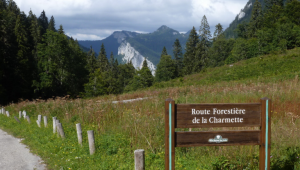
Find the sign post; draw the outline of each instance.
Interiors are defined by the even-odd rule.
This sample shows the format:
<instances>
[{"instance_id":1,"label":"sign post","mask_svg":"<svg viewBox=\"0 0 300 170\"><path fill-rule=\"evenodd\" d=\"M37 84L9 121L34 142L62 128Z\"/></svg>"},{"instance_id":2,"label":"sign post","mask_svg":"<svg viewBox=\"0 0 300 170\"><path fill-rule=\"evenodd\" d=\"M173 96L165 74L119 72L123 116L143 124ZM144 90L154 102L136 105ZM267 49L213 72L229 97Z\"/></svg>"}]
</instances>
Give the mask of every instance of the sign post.
<instances>
[{"instance_id":1,"label":"sign post","mask_svg":"<svg viewBox=\"0 0 300 170\"><path fill-rule=\"evenodd\" d=\"M271 119L271 100L267 98L263 98L259 103L247 103L225 104L177 104L171 99L167 99L165 102L165 170L175 170L175 147L213 146L251 145L260 145L259 156L259 170L269 170L270 168ZM211 127L260 127L260 130L246 130L224 131L203 131L181 132L175 132L175 128L209 128Z\"/></svg>"}]
</instances>

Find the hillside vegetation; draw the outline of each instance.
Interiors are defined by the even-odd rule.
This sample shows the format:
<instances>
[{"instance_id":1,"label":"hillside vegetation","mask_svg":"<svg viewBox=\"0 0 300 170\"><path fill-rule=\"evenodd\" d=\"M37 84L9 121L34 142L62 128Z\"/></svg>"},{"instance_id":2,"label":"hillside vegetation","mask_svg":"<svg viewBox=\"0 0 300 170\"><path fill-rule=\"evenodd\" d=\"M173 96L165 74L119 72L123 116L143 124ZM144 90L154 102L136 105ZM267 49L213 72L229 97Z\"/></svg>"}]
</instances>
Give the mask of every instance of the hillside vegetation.
<instances>
[{"instance_id":1,"label":"hillside vegetation","mask_svg":"<svg viewBox=\"0 0 300 170\"><path fill-rule=\"evenodd\" d=\"M269 97L272 101L272 128L271 169L300 169L300 163L299 157L300 151L300 112L299 73L300 48L289 50L284 54L276 54L261 56L229 65L208 69L200 73L187 76L166 82L161 82L150 88L121 95L110 95L86 99L80 99L68 100L60 98L46 101L38 100L30 102L24 101L6 106L12 116L10 118L0 114L0 127L18 137L25 138L23 142L29 146L33 152L41 156L51 169L133 169L134 165L133 151L137 149L145 149L147 169L164 169L164 100L171 97L177 103L248 103L259 102L260 98ZM258 146L228 146L226 147L208 147L176 148L176 169L258 169ZM52 131L51 119L54 115L61 121L66 135L65 141L56 136ZM95 130L96 152L94 156L89 155L86 130ZM47 115L49 120L49 128L39 128L35 122L38 114ZM12 117L18 116L19 110L26 110L32 121L31 125L22 119L19 125ZM83 130L83 148L77 144L75 123L81 123ZM112 104L111 101L137 98L139 97L149 97L148 99L131 103L122 103ZM193 131L214 130L231 130L254 129L252 128L205 128L203 129L192 129ZM177 129L181 131L186 131L189 129Z\"/></svg>"},{"instance_id":2,"label":"hillside vegetation","mask_svg":"<svg viewBox=\"0 0 300 170\"><path fill-rule=\"evenodd\" d=\"M199 29L194 27L186 34L182 34L166 26L162 26L155 32L148 34L140 34L123 31L116 32L104 41L111 42L108 47L102 44L99 52L90 48L87 53L83 52L77 41L66 36L62 25L56 30L54 16L49 21L44 10L38 18L31 10L28 15L21 11L15 2L11 1L0 1L0 18L1 22L0 43L0 104L5 105L11 102L18 102L21 98L30 100L38 98L47 99L54 96L87 97L95 97L101 95L118 94L144 89L156 84L153 88L159 87L161 82L202 72L210 72L211 68L234 63L267 54L285 53L286 51L300 46L300 15L299 11L300 2L296 0L285 1L281 0L252 0L245 18L249 18L249 22L237 24L236 29L237 39L227 39L221 24L216 24L214 34L210 32L209 22L204 14ZM144 58L138 58L146 61L145 58L156 56L152 62L158 66L156 72L153 76L146 63L142 66L141 70L136 70L131 62L121 65L118 60L121 57L110 51L118 49L113 46L121 43L123 38L128 41L135 50L145 53ZM204 81L237 80L246 76L257 75L259 68L253 72L245 73L240 69L237 74L234 66L224 78L219 79L214 75L215 80L211 79ZM266 74L278 74L275 69ZM263 62L256 67L262 67Z\"/></svg>"}]
</instances>

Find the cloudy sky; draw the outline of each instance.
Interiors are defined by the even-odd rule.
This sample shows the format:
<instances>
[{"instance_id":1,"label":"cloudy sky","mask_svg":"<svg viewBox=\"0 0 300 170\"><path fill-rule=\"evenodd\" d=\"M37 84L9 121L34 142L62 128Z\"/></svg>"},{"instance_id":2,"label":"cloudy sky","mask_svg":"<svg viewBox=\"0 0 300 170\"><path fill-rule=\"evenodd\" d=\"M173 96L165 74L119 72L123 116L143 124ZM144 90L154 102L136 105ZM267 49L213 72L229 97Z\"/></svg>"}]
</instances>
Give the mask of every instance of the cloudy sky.
<instances>
[{"instance_id":1,"label":"cloudy sky","mask_svg":"<svg viewBox=\"0 0 300 170\"><path fill-rule=\"evenodd\" d=\"M24 11L27 15L30 9L31 9L38 18L44 9L49 20L53 14L58 29L60 24L62 24L66 34L80 40L99 40L107 37L115 31L123 30L140 32L143 33L153 32L163 24L180 32L188 32L194 25L198 31L203 15L206 15L207 19L212 30L213 30L216 24L221 23L225 29L233 21L235 17L246 4L248 0L15 0L21 11Z\"/></svg>"}]
</instances>

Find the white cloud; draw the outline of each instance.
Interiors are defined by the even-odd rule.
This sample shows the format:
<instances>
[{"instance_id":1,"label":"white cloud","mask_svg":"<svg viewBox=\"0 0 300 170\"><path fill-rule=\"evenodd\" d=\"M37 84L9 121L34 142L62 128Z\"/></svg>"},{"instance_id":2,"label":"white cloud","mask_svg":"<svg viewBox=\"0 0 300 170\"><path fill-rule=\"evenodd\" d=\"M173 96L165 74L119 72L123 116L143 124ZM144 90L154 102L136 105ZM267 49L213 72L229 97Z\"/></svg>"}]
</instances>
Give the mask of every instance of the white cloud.
<instances>
[{"instance_id":1,"label":"white cloud","mask_svg":"<svg viewBox=\"0 0 300 170\"><path fill-rule=\"evenodd\" d=\"M193 5L192 12L192 17L196 20L198 20L199 25L201 24L201 20L204 15L206 15L206 16L211 28L215 26L216 24L220 23L224 26L226 27L233 21L235 17L245 5L247 1L245 0L216 0L205 0L207 1L192 0L192 7Z\"/></svg>"},{"instance_id":2,"label":"white cloud","mask_svg":"<svg viewBox=\"0 0 300 170\"><path fill-rule=\"evenodd\" d=\"M162 25L166 25L181 32L189 31L194 26L199 29L203 15L206 15L211 28L213 28L217 23L221 23L226 28L229 24L245 5L248 0L164 0L79 0L14 0L23 12L28 13L31 8L33 12L38 17L44 9L49 20L53 14L56 22L56 27L62 24L66 32L78 39L86 38L93 39L100 37L100 38L109 36L113 31L122 30L134 31L139 30L139 32L152 32Z\"/></svg>"},{"instance_id":3,"label":"white cloud","mask_svg":"<svg viewBox=\"0 0 300 170\"><path fill-rule=\"evenodd\" d=\"M107 37L101 37L96 35L90 34L83 34L77 33L73 34L68 32L65 34L68 35L70 37L75 37L75 39L80 40L101 40Z\"/></svg>"}]
</instances>

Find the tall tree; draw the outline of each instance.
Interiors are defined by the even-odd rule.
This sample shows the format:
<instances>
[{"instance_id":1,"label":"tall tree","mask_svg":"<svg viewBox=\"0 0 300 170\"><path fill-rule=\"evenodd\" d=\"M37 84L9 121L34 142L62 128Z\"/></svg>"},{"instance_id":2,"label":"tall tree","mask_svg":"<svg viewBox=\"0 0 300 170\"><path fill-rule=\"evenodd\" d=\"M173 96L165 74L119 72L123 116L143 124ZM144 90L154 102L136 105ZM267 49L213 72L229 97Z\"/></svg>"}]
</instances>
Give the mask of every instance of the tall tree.
<instances>
[{"instance_id":1,"label":"tall tree","mask_svg":"<svg viewBox=\"0 0 300 170\"><path fill-rule=\"evenodd\" d=\"M202 68L206 66L209 60L209 56L208 53L211 42L210 43L211 38L210 27L207 20L206 16L204 15L202 19L199 31L200 40L196 47L197 51L195 57L194 65L193 68L193 72L197 72L201 71Z\"/></svg>"},{"instance_id":2,"label":"tall tree","mask_svg":"<svg viewBox=\"0 0 300 170\"><path fill-rule=\"evenodd\" d=\"M143 62L143 65L141 70L137 71L132 80L129 84L125 89L125 91L133 91L138 89L150 87L153 83L154 79L153 75L152 75L147 63L146 58Z\"/></svg>"},{"instance_id":3,"label":"tall tree","mask_svg":"<svg viewBox=\"0 0 300 170\"><path fill-rule=\"evenodd\" d=\"M16 15L19 15L20 14L20 10L16 3L12 0L8 0L7 3L8 3L7 8L8 10Z\"/></svg>"},{"instance_id":4,"label":"tall tree","mask_svg":"<svg viewBox=\"0 0 300 170\"><path fill-rule=\"evenodd\" d=\"M247 38L248 36L247 31L249 27L249 23L246 23L244 20L242 23L238 25L235 31L237 34L238 38Z\"/></svg>"},{"instance_id":5,"label":"tall tree","mask_svg":"<svg viewBox=\"0 0 300 170\"><path fill-rule=\"evenodd\" d=\"M118 62L114 58L113 52L111 52L109 63L109 68L106 72L106 73L105 77L107 82L108 82L108 86L107 90L108 94L117 94L121 92L122 91L121 84L118 78L119 73Z\"/></svg>"},{"instance_id":6,"label":"tall tree","mask_svg":"<svg viewBox=\"0 0 300 170\"><path fill-rule=\"evenodd\" d=\"M41 26L39 26L37 18L32 12L31 9L28 16L29 23L30 21L29 32L30 35L29 40L31 54L34 60L33 60L32 64L32 68L31 73L33 77L33 80L39 81L38 70L37 66L38 58L38 54L37 47L40 42L41 44L42 39L41 30Z\"/></svg>"},{"instance_id":7,"label":"tall tree","mask_svg":"<svg viewBox=\"0 0 300 170\"><path fill-rule=\"evenodd\" d=\"M104 44L102 43L100 51L98 55L98 62L100 70L103 72L107 70L109 65L105 49Z\"/></svg>"},{"instance_id":8,"label":"tall tree","mask_svg":"<svg viewBox=\"0 0 300 170\"><path fill-rule=\"evenodd\" d=\"M212 47L210 47L209 52L209 66L220 66L224 64L224 62L229 56L232 49L232 47L235 41L233 39L227 40L226 39L223 33L223 28L221 24L220 23L215 26L214 37L214 39Z\"/></svg>"},{"instance_id":9,"label":"tall tree","mask_svg":"<svg viewBox=\"0 0 300 170\"><path fill-rule=\"evenodd\" d=\"M48 25L48 30L55 31L56 32L55 24L55 20L53 16L52 15Z\"/></svg>"},{"instance_id":10,"label":"tall tree","mask_svg":"<svg viewBox=\"0 0 300 170\"><path fill-rule=\"evenodd\" d=\"M165 55L169 55L167 53L167 51L165 47L164 45L161 55L161 56Z\"/></svg>"},{"instance_id":11,"label":"tall tree","mask_svg":"<svg viewBox=\"0 0 300 170\"><path fill-rule=\"evenodd\" d=\"M197 33L195 27L194 29L194 26L189 35L189 37L186 43L185 51L186 51L184 55L183 61L184 65L184 75L187 75L192 73L193 69L193 65L196 53L196 47L199 41L199 37Z\"/></svg>"},{"instance_id":12,"label":"tall tree","mask_svg":"<svg viewBox=\"0 0 300 170\"><path fill-rule=\"evenodd\" d=\"M118 68L119 66L119 79L120 83L122 86L122 91L127 87L132 80L136 72L136 71L131 61L128 63L119 65Z\"/></svg>"},{"instance_id":13,"label":"tall tree","mask_svg":"<svg viewBox=\"0 0 300 170\"><path fill-rule=\"evenodd\" d=\"M223 27L219 22L215 27L214 36L213 40L215 41L218 37L222 35L224 31L223 32Z\"/></svg>"},{"instance_id":14,"label":"tall tree","mask_svg":"<svg viewBox=\"0 0 300 170\"><path fill-rule=\"evenodd\" d=\"M284 3L284 0L265 0L265 10L269 10L270 9L275 5L282 7L283 7Z\"/></svg>"},{"instance_id":15,"label":"tall tree","mask_svg":"<svg viewBox=\"0 0 300 170\"><path fill-rule=\"evenodd\" d=\"M87 64L86 68L89 72L90 74L95 72L97 68L99 68L97 64L97 62L94 50L93 49L91 45L90 49L87 54Z\"/></svg>"},{"instance_id":16,"label":"tall tree","mask_svg":"<svg viewBox=\"0 0 300 170\"><path fill-rule=\"evenodd\" d=\"M7 8L6 0L0 0L0 9L3 10Z\"/></svg>"},{"instance_id":17,"label":"tall tree","mask_svg":"<svg viewBox=\"0 0 300 170\"><path fill-rule=\"evenodd\" d=\"M261 28L262 26L262 21L263 17L262 14L262 10L261 3L257 0L256 0L253 7L251 18L249 24L248 33L248 37L254 37L257 30Z\"/></svg>"},{"instance_id":18,"label":"tall tree","mask_svg":"<svg viewBox=\"0 0 300 170\"><path fill-rule=\"evenodd\" d=\"M103 95L107 94L107 82L105 82L103 72L102 73L99 67L95 72L90 74L88 83L84 84L85 94L85 96L89 97L93 97L101 95Z\"/></svg>"},{"instance_id":19,"label":"tall tree","mask_svg":"<svg viewBox=\"0 0 300 170\"><path fill-rule=\"evenodd\" d=\"M58 30L59 35L60 34L64 34L64 30L62 25L61 24L59 29Z\"/></svg>"},{"instance_id":20,"label":"tall tree","mask_svg":"<svg viewBox=\"0 0 300 170\"><path fill-rule=\"evenodd\" d=\"M147 60L145 59L144 58L142 69L140 71L141 79L141 83L143 88L148 87L149 87L153 84L154 78L148 66Z\"/></svg>"},{"instance_id":21,"label":"tall tree","mask_svg":"<svg viewBox=\"0 0 300 170\"><path fill-rule=\"evenodd\" d=\"M30 50L28 42L28 32L25 24L26 16L23 12L20 16L19 14L17 17L15 28L15 30L14 28L17 45L17 52L16 59L18 63L15 68L15 74L17 75L19 83L20 83L20 91L22 88L22 96L24 96L29 97L32 93L31 89L32 73L31 71L33 71L32 64L33 61L32 56L29 50Z\"/></svg>"},{"instance_id":22,"label":"tall tree","mask_svg":"<svg viewBox=\"0 0 300 170\"><path fill-rule=\"evenodd\" d=\"M291 0L291 2L287 3L285 10L286 16L294 23L298 25L300 25L300 9L299 11L300 6L300 2L297 0Z\"/></svg>"},{"instance_id":23,"label":"tall tree","mask_svg":"<svg viewBox=\"0 0 300 170\"><path fill-rule=\"evenodd\" d=\"M38 19L39 24L41 27L42 28L41 33L43 36L45 34L47 29L48 29L48 23L49 25L48 20L48 19L46 15L44 10L43 10L40 15Z\"/></svg>"},{"instance_id":24,"label":"tall tree","mask_svg":"<svg viewBox=\"0 0 300 170\"><path fill-rule=\"evenodd\" d=\"M175 60L176 70L176 76L183 76L183 61L182 54L183 56L182 49L182 48L179 40L177 39L176 39L173 45L173 52Z\"/></svg>"},{"instance_id":25,"label":"tall tree","mask_svg":"<svg viewBox=\"0 0 300 170\"><path fill-rule=\"evenodd\" d=\"M176 66L174 60L173 61L170 55L162 55L162 56L157 66L155 77L155 81L157 82L166 81L173 79L176 77Z\"/></svg>"},{"instance_id":26,"label":"tall tree","mask_svg":"<svg viewBox=\"0 0 300 170\"><path fill-rule=\"evenodd\" d=\"M87 76L85 67L86 63L85 56L79 47L78 42L67 38L64 34L60 34L56 32L48 30L46 34L44 34L44 43L38 45L38 53L39 61L38 63L40 75L40 81L35 81L33 85L39 89L39 93L45 97L50 97L54 95L59 95L59 96L68 94L73 95L77 94L83 90L83 85Z\"/></svg>"}]
</instances>

